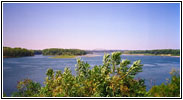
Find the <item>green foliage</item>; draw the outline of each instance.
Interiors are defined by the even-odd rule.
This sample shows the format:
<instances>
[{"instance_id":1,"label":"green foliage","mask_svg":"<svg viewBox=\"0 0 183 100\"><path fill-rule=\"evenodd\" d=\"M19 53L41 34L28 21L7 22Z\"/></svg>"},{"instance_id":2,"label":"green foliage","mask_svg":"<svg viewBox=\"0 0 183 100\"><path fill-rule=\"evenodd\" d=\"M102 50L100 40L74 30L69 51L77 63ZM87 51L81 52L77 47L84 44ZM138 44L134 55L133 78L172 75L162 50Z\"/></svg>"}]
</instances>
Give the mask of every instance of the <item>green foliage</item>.
<instances>
[{"instance_id":1,"label":"green foliage","mask_svg":"<svg viewBox=\"0 0 183 100\"><path fill-rule=\"evenodd\" d=\"M62 49L56 48L52 48L50 49L46 49L42 50L43 55L85 55L86 53L86 51L77 49Z\"/></svg>"},{"instance_id":2,"label":"green foliage","mask_svg":"<svg viewBox=\"0 0 183 100\"><path fill-rule=\"evenodd\" d=\"M3 47L3 57L18 57L29 56L33 56L34 54L35 53L31 50L29 50L22 48L13 48L7 47Z\"/></svg>"},{"instance_id":3,"label":"green foliage","mask_svg":"<svg viewBox=\"0 0 183 100\"><path fill-rule=\"evenodd\" d=\"M111 60L113 67L113 72L115 72L115 68L116 70L115 66L120 64L121 59L120 55L123 53L119 52L113 52L111 56Z\"/></svg>"},{"instance_id":4,"label":"green foliage","mask_svg":"<svg viewBox=\"0 0 183 100\"><path fill-rule=\"evenodd\" d=\"M160 86L154 86L150 89L148 93L149 93L149 96L154 97L180 97L180 75L174 70L173 69L170 73L172 76L170 80L168 82L167 80L166 86L163 82Z\"/></svg>"},{"instance_id":5,"label":"green foliage","mask_svg":"<svg viewBox=\"0 0 183 100\"><path fill-rule=\"evenodd\" d=\"M48 69L46 74L47 76L44 83L45 85L41 88L37 86L37 88L35 87L30 88L30 86L29 85L25 85L21 83L18 84L18 92L14 93L13 97L14 96L28 96L49 97L139 97L152 96L156 96L158 95L154 95L156 89L151 90L148 92L146 91L146 87L143 79L137 79L139 80L134 79L135 75L142 71L142 65L140 60L138 60L132 63L128 60L127 59L123 60L122 61L120 55L122 54L119 52L115 52L111 54L113 55L106 54L104 55L103 60L103 65L97 65L93 67L91 67L88 63L81 60L82 59L77 59L76 69L76 75L72 75L71 70L67 67L65 68L63 73L59 70L55 72L54 73L53 69ZM180 92L181 91L176 91L181 88L180 87L176 85L180 84L180 78L178 82L175 76L172 80L172 81L176 80L176 82L171 82L172 85L168 85L167 88L170 87L172 88L169 91L173 94ZM168 96L166 95L161 95L161 94L157 92L159 96Z\"/></svg>"},{"instance_id":6,"label":"green foliage","mask_svg":"<svg viewBox=\"0 0 183 100\"><path fill-rule=\"evenodd\" d=\"M14 92L12 95L12 96L19 97L33 97L38 95L36 94L38 94L41 87L42 86L38 83L31 81L33 80L28 79L24 79L23 81L18 82L17 88L18 90L18 92Z\"/></svg>"},{"instance_id":7,"label":"green foliage","mask_svg":"<svg viewBox=\"0 0 183 100\"><path fill-rule=\"evenodd\" d=\"M180 50L178 49L162 49L158 50L136 50L128 51L124 51L124 53L131 54L152 54L157 55L166 54L170 54L172 56L180 56Z\"/></svg>"}]
</instances>

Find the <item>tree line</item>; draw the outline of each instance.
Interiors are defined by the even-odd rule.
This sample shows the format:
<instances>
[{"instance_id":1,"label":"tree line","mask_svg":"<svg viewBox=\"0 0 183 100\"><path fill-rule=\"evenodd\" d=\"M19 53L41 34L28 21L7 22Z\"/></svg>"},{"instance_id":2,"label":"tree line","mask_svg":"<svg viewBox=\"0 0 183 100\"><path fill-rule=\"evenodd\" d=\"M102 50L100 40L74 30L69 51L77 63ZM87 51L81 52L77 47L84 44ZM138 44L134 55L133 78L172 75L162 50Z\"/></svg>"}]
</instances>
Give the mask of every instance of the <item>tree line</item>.
<instances>
[{"instance_id":1,"label":"tree line","mask_svg":"<svg viewBox=\"0 0 183 100\"><path fill-rule=\"evenodd\" d=\"M41 50L30 50L23 48L16 47L16 48L7 47L3 47L3 57L20 57L29 56L33 56L38 54L49 55L84 55L88 53L87 51L76 49L67 49L53 48Z\"/></svg>"},{"instance_id":2,"label":"tree line","mask_svg":"<svg viewBox=\"0 0 183 100\"><path fill-rule=\"evenodd\" d=\"M3 57L19 57L30 56L34 56L34 51L33 50L29 50L24 48L13 48L7 47L3 47Z\"/></svg>"},{"instance_id":3,"label":"tree line","mask_svg":"<svg viewBox=\"0 0 183 100\"><path fill-rule=\"evenodd\" d=\"M26 79L19 82L17 86L18 91L13 93L12 96L15 97L180 97L180 75L174 69L171 73L172 77L171 78L167 83L163 83L159 86L154 86L148 91L146 91L146 87L143 79L135 79L135 77L138 73L142 72L142 65L140 60L134 61L132 64L130 60L125 59L121 60L121 52L113 52L111 55L107 54L104 55L103 60L103 65L95 65L95 66L91 68L91 67L88 63L81 60L82 59L77 59L76 70L75 68L76 74L77 75L72 75L72 73L70 69L66 67L62 73L59 69L55 73L52 68L47 70L46 75L47 75L45 79L44 86L41 86L40 84L33 81L29 79Z\"/></svg>"},{"instance_id":4,"label":"tree line","mask_svg":"<svg viewBox=\"0 0 183 100\"><path fill-rule=\"evenodd\" d=\"M87 54L87 52L83 50L75 49L67 49L53 48L49 48L51 49L46 49L42 50L42 54L45 55L83 55Z\"/></svg>"},{"instance_id":5,"label":"tree line","mask_svg":"<svg viewBox=\"0 0 183 100\"><path fill-rule=\"evenodd\" d=\"M158 50L135 50L123 51L123 53L128 54L152 54L156 55L163 54L170 54L176 56L180 56L180 50L178 49L160 49Z\"/></svg>"}]
</instances>

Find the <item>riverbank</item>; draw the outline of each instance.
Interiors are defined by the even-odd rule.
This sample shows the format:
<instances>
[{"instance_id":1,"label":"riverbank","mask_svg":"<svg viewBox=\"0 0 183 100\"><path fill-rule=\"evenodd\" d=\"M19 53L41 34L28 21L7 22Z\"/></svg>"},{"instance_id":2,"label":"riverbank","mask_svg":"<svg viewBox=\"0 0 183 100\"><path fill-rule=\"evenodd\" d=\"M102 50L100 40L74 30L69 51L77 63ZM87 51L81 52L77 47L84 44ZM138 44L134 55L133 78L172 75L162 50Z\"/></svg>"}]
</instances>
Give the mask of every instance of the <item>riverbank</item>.
<instances>
[{"instance_id":1,"label":"riverbank","mask_svg":"<svg viewBox=\"0 0 183 100\"><path fill-rule=\"evenodd\" d=\"M144 56L166 56L175 57L179 57L181 56L176 56L169 54L157 54L159 55L151 54L122 54L125 55L131 55Z\"/></svg>"}]
</instances>

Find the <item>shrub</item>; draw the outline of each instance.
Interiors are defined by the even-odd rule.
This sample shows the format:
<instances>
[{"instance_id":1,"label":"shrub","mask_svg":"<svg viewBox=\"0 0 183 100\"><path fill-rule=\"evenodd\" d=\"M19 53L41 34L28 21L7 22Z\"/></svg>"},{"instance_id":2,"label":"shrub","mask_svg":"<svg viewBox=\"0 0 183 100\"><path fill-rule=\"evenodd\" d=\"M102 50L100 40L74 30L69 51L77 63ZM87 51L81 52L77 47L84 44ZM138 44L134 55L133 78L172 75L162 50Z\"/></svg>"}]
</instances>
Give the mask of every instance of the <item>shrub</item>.
<instances>
[{"instance_id":1,"label":"shrub","mask_svg":"<svg viewBox=\"0 0 183 100\"><path fill-rule=\"evenodd\" d=\"M121 62L120 52L116 52L111 55L107 54L104 55L103 61L103 65L95 66L93 68L89 68L91 67L88 63L81 60L82 59L77 59L76 70L77 74L76 76L72 75L71 71L69 68L65 68L64 72L62 74L61 71L56 71L56 74L52 69L48 69L46 78L45 85L40 91L40 96L48 96L53 97L51 96L80 97L93 97L122 96L145 96L146 92L146 88L144 84L144 80L135 80L134 78L137 73L142 71L142 65L140 64L140 60L136 61L129 68L130 61L128 60L122 60Z\"/></svg>"},{"instance_id":2,"label":"shrub","mask_svg":"<svg viewBox=\"0 0 183 100\"><path fill-rule=\"evenodd\" d=\"M12 95L12 96L19 97L31 97L38 96L37 93L38 95L41 85L40 84L32 81L33 80L28 79L24 79L23 81L18 82L17 88L18 90L18 92L14 92Z\"/></svg>"}]
</instances>

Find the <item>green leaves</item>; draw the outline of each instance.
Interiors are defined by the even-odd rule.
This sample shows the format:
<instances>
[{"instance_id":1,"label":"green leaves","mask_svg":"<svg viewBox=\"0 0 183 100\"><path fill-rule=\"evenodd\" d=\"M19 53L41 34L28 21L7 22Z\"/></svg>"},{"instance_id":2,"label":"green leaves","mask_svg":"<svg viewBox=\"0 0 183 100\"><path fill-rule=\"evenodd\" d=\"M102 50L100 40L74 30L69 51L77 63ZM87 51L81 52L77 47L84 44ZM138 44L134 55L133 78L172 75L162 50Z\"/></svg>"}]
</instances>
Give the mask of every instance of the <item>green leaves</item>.
<instances>
[{"instance_id":1,"label":"green leaves","mask_svg":"<svg viewBox=\"0 0 183 100\"><path fill-rule=\"evenodd\" d=\"M114 74L116 69L116 65L119 65L121 60L120 54L121 55L123 53L119 52L113 52L111 56L111 62L113 66L113 74Z\"/></svg>"},{"instance_id":2,"label":"green leaves","mask_svg":"<svg viewBox=\"0 0 183 100\"><path fill-rule=\"evenodd\" d=\"M50 79L53 75L53 69L48 69L46 74Z\"/></svg>"},{"instance_id":3,"label":"green leaves","mask_svg":"<svg viewBox=\"0 0 183 100\"><path fill-rule=\"evenodd\" d=\"M142 72L142 66L144 65L140 64L141 62L142 61L138 60L136 61L135 61L129 69L128 74L131 75L136 75L137 73Z\"/></svg>"},{"instance_id":4,"label":"green leaves","mask_svg":"<svg viewBox=\"0 0 183 100\"><path fill-rule=\"evenodd\" d=\"M33 80L28 79L24 79L23 81L18 82L17 88L18 90L18 92L14 92L12 95L12 96L19 97L33 97L38 95L36 94L38 94L41 87L42 86L38 83L31 81Z\"/></svg>"},{"instance_id":5,"label":"green leaves","mask_svg":"<svg viewBox=\"0 0 183 100\"><path fill-rule=\"evenodd\" d=\"M76 70L78 75L82 77L87 78L88 76L90 66L86 61L86 64L83 60L82 62L81 59L77 59L76 69L74 70Z\"/></svg>"},{"instance_id":6,"label":"green leaves","mask_svg":"<svg viewBox=\"0 0 183 100\"><path fill-rule=\"evenodd\" d=\"M130 61L126 59L127 60L122 60L121 64L120 62L120 67L116 70L118 70L118 74L125 75L126 74L128 69L129 69L128 66L130 63Z\"/></svg>"},{"instance_id":7,"label":"green leaves","mask_svg":"<svg viewBox=\"0 0 183 100\"><path fill-rule=\"evenodd\" d=\"M108 66L110 65L108 65L110 61L111 61L110 56L109 54L104 54L103 59L103 64Z\"/></svg>"},{"instance_id":8,"label":"green leaves","mask_svg":"<svg viewBox=\"0 0 183 100\"><path fill-rule=\"evenodd\" d=\"M115 65L119 65L121 60L120 54L121 55L123 53L120 52L113 52L111 56L112 63L115 63Z\"/></svg>"},{"instance_id":9,"label":"green leaves","mask_svg":"<svg viewBox=\"0 0 183 100\"><path fill-rule=\"evenodd\" d=\"M125 59L127 60L122 60L122 62L120 64L120 68L123 69L123 68L128 66L130 64L130 60Z\"/></svg>"}]
</instances>

